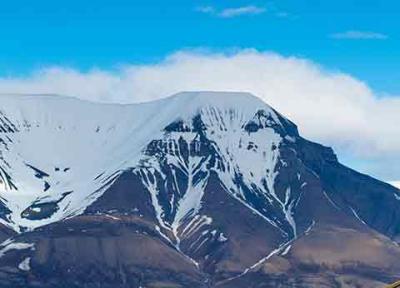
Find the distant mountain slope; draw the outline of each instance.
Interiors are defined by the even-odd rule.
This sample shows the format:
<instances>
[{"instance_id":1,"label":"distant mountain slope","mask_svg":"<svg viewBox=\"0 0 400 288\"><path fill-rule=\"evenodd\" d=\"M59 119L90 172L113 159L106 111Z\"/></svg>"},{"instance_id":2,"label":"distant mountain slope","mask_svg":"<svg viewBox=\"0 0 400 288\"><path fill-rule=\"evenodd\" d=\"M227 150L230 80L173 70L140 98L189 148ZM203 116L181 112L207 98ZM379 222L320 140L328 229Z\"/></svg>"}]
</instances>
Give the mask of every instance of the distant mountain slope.
<instances>
[{"instance_id":1,"label":"distant mountain slope","mask_svg":"<svg viewBox=\"0 0 400 288\"><path fill-rule=\"evenodd\" d=\"M392 186L356 172L340 164L331 149L306 140L300 136L295 125L256 97L243 93L187 92L162 100L144 104L126 105L97 104L59 96L0 96L0 220L3 226L0 235L4 242L0 246L0 285L28 287L95 287L270 287L354 287L372 287L400 279L400 249L397 244L400 233L400 191Z\"/></svg>"}]
</instances>

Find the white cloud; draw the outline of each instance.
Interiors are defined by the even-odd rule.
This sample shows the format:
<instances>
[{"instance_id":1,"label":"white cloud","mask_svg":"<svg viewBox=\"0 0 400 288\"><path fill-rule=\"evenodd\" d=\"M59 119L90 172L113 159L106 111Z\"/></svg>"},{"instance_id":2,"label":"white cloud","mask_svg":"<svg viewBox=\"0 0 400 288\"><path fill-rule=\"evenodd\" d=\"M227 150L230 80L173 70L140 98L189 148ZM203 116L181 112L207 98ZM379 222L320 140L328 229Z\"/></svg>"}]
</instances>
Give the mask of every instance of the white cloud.
<instances>
[{"instance_id":1,"label":"white cloud","mask_svg":"<svg viewBox=\"0 0 400 288\"><path fill-rule=\"evenodd\" d=\"M218 15L221 17L226 18L230 18L245 15L255 15L264 13L267 10L265 9L266 8L249 5L251 6L246 6L234 8L227 8L220 11Z\"/></svg>"},{"instance_id":2,"label":"white cloud","mask_svg":"<svg viewBox=\"0 0 400 288\"><path fill-rule=\"evenodd\" d=\"M341 39L360 40L385 40L389 37L387 35L380 33L368 31L349 30L344 32L332 34L330 36L335 39Z\"/></svg>"},{"instance_id":3,"label":"white cloud","mask_svg":"<svg viewBox=\"0 0 400 288\"><path fill-rule=\"evenodd\" d=\"M196 11L207 14L215 15L215 16L223 18L231 18L246 15L255 15L264 13L266 10L265 8L252 5L247 5L249 6L244 6L231 8L227 8L220 10L218 10L211 6L201 6L196 8Z\"/></svg>"},{"instance_id":4,"label":"white cloud","mask_svg":"<svg viewBox=\"0 0 400 288\"><path fill-rule=\"evenodd\" d=\"M25 78L0 78L0 93L55 93L75 96L85 99L97 101L126 103L146 101L161 98L183 90L247 91L257 95L296 123L304 136L311 139L334 147L348 158L365 161L369 161L363 171L372 172L388 180L400 178L400 152L400 97L380 98L364 83L346 74L327 71L309 60L293 57L284 57L278 54L258 52L254 50L243 50L233 54L194 52L179 52L171 55L159 63L146 65L127 65L114 71L94 70L85 72L59 67L42 69Z\"/></svg>"}]
</instances>

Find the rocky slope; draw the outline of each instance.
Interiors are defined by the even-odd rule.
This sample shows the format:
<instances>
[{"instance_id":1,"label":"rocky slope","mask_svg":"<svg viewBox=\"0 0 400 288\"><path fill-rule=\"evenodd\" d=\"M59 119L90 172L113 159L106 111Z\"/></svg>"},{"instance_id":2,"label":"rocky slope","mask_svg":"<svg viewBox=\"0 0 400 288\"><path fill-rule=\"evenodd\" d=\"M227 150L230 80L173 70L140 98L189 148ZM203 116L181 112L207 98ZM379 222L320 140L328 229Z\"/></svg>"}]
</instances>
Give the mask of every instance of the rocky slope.
<instances>
[{"instance_id":1,"label":"rocky slope","mask_svg":"<svg viewBox=\"0 0 400 288\"><path fill-rule=\"evenodd\" d=\"M392 186L352 170L340 164L332 149L308 141L300 136L295 125L256 97L243 93L192 92L179 94L160 101L133 105L114 105L96 104L58 96L0 96L0 222L0 286L5 287L144 287L376 287L400 279L400 248L397 243L400 235L400 191Z\"/></svg>"}]
</instances>

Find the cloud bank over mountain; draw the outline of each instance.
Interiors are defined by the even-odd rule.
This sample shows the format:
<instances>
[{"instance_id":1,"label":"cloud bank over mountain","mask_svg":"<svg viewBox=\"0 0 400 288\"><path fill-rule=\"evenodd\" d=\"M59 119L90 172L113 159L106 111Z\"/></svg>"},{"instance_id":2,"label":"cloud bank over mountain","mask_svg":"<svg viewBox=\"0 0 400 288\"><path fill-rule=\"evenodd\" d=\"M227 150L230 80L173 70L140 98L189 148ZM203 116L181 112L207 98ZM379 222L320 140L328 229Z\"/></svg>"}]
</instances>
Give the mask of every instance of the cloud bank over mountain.
<instances>
[{"instance_id":1,"label":"cloud bank over mountain","mask_svg":"<svg viewBox=\"0 0 400 288\"><path fill-rule=\"evenodd\" d=\"M0 78L0 93L53 93L73 96L92 101L131 103L148 101L168 96L180 91L199 90L228 91L244 91L253 93L297 123L303 135L311 139L333 146L351 161L360 162L361 169L388 180L397 180L400 175L400 169L393 165L400 160L400 127L400 97L385 97L378 95L364 83L347 74L327 70L310 60L293 57L285 57L278 54L253 50L242 50L230 53L217 53L201 51L182 51L170 55L158 63L139 65L125 65L113 70L94 69L84 72L64 67L50 67L35 71L27 77Z\"/></svg>"}]
</instances>

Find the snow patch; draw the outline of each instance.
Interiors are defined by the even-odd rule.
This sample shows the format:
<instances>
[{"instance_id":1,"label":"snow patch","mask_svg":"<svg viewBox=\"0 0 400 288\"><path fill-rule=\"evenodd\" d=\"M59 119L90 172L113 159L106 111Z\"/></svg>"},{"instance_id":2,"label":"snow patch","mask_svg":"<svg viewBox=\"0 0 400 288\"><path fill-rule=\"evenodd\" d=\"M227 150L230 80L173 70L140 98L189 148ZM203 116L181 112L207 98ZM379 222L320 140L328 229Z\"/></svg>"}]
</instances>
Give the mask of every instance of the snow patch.
<instances>
[{"instance_id":1,"label":"snow patch","mask_svg":"<svg viewBox=\"0 0 400 288\"><path fill-rule=\"evenodd\" d=\"M353 214L362 224L367 225L358 214L352 207L349 207L351 210Z\"/></svg>"},{"instance_id":2,"label":"snow patch","mask_svg":"<svg viewBox=\"0 0 400 288\"><path fill-rule=\"evenodd\" d=\"M34 244L32 243L14 242L14 240L7 240L1 244L0 247L1 247L0 252L0 258L4 256L7 252L14 250L24 250L29 249L34 250Z\"/></svg>"},{"instance_id":3,"label":"snow patch","mask_svg":"<svg viewBox=\"0 0 400 288\"><path fill-rule=\"evenodd\" d=\"M287 255L291 248L291 245L289 245L282 251L281 255L283 256Z\"/></svg>"},{"instance_id":4,"label":"snow patch","mask_svg":"<svg viewBox=\"0 0 400 288\"><path fill-rule=\"evenodd\" d=\"M24 259L18 266L19 269L23 271L30 271L31 267L30 269L30 263L31 259L32 258L28 257Z\"/></svg>"}]
</instances>

